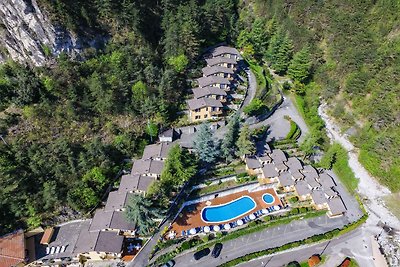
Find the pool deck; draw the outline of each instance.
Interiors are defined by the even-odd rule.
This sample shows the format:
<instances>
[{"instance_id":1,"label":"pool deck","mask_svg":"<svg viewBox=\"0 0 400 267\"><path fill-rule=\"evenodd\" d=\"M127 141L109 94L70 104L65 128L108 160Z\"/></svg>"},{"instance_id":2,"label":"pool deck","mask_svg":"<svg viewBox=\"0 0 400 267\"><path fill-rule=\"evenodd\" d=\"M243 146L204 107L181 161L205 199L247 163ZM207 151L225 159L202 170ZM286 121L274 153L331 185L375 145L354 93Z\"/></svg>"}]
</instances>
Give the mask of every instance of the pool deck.
<instances>
[{"instance_id":1,"label":"pool deck","mask_svg":"<svg viewBox=\"0 0 400 267\"><path fill-rule=\"evenodd\" d=\"M243 196L248 196L252 198L256 203L256 207L252 210L242 215L241 217L224 222L224 223L230 223L249 215L259 210L267 208L273 206L282 204L274 189L269 188L257 191L249 192L248 190L242 191L225 196L221 197L217 197L211 200L202 202L185 207L181 213L173 223L170 230L175 232L178 238L181 234L182 230L187 230L198 227L205 226L217 225L220 223L208 223L203 221L201 217L201 210L205 207L223 204L227 203L231 201L239 198ZM275 200L272 204L268 204L263 201L262 197L266 192L274 196ZM210 201L209 205L205 204Z\"/></svg>"}]
</instances>

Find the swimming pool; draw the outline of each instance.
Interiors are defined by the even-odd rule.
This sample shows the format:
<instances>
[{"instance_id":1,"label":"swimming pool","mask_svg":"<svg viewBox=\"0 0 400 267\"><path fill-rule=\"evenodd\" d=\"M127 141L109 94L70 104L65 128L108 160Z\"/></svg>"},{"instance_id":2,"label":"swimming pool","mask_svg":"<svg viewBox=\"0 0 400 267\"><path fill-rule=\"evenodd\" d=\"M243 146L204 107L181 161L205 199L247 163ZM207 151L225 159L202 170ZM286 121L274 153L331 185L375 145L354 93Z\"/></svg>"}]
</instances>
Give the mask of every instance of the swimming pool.
<instances>
[{"instance_id":1,"label":"swimming pool","mask_svg":"<svg viewBox=\"0 0 400 267\"><path fill-rule=\"evenodd\" d=\"M220 223L235 219L242 216L251 210L255 209L256 205L255 201L251 197L247 196L243 196L227 203L212 206L204 207L201 213L201 217L204 222L211 223Z\"/></svg>"},{"instance_id":2,"label":"swimming pool","mask_svg":"<svg viewBox=\"0 0 400 267\"><path fill-rule=\"evenodd\" d=\"M262 197L263 201L268 204L270 204L274 203L275 199L276 198L272 195L268 193L265 193Z\"/></svg>"}]
</instances>

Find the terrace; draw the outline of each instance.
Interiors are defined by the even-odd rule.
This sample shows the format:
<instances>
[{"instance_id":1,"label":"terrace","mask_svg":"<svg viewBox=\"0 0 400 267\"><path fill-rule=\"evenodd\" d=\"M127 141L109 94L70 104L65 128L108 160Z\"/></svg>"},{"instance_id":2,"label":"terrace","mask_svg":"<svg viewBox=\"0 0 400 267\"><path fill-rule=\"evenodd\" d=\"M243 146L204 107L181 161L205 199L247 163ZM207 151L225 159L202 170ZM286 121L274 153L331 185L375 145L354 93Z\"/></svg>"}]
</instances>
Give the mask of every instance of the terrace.
<instances>
[{"instance_id":1,"label":"terrace","mask_svg":"<svg viewBox=\"0 0 400 267\"><path fill-rule=\"evenodd\" d=\"M175 233L175 237L181 237L183 231L187 232L193 229L200 229L205 226L211 228L217 225L219 226L228 224L234 224L237 220L245 218L258 211L269 209L274 206L282 206L282 204L274 189L270 188L257 191L242 191L219 197L217 193L213 199L186 206L171 225L170 232ZM220 207L244 197L248 197L254 201L256 205L238 216L225 220L222 222L208 222L203 218L202 213L204 208L216 206ZM273 197L273 201L268 204L263 200L263 195L269 194ZM262 214L259 212L259 216L262 216L266 213ZM232 210L232 208L228 208L226 209Z\"/></svg>"}]
</instances>

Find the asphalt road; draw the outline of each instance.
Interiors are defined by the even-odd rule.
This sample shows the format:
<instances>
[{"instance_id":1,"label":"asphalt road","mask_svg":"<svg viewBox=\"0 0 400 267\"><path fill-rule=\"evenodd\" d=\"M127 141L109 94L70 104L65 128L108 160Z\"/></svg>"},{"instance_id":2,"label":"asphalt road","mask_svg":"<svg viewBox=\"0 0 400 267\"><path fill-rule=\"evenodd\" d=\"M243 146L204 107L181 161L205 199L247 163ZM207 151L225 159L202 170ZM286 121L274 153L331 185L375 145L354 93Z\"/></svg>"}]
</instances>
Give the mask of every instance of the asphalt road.
<instances>
[{"instance_id":1,"label":"asphalt road","mask_svg":"<svg viewBox=\"0 0 400 267\"><path fill-rule=\"evenodd\" d=\"M193 265L205 267L214 267L225 262L250 253L283 245L287 243L303 239L311 236L329 231L341 227L348 222L347 218L343 216L338 218L330 219L326 215L315 218L294 221L289 224L274 227L223 243L224 246L221 254L219 258L214 258L210 256L207 256L197 261L193 260L193 252L183 254L175 258L176 266L179 267L193 266Z\"/></svg>"},{"instance_id":2,"label":"asphalt road","mask_svg":"<svg viewBox=\"0 0 400 267\"><path fill-rule=\"evenodd\" d=\"M298 112L293 102L290 97L284 96L284 100L280 107L268 118L262 121L255 124L250 125L250 128L253 129L261 127L267 125L271 126L268 133L267 142L274 140L284 139L288 133L290 129L290 122L283 117L287 116L291 117L294 122L300 127L301 131L301 135L298 142L302 142L309 131L308 127L304 120Z\"/></svg>"},{"instance_id":3,"label":"asphalt road","mask_svg":"<svg viewBox=\"0 0 400 267\"><path fill-rule=\"evenodd\" d=\"M305 246L290 250L271 256L267 256L260 258L238 265L242 267L281 267L292 261L296 261L301 262L305 261L314 254L327 255L328 257L323 266L330 267L337 266L347 257L355 258L359 265L365 267L375 267L375 261L372 255L371 242L369 237L373 234L363 227L361 228L329 241L309 246Z\"/></svg>"}]
</instances>

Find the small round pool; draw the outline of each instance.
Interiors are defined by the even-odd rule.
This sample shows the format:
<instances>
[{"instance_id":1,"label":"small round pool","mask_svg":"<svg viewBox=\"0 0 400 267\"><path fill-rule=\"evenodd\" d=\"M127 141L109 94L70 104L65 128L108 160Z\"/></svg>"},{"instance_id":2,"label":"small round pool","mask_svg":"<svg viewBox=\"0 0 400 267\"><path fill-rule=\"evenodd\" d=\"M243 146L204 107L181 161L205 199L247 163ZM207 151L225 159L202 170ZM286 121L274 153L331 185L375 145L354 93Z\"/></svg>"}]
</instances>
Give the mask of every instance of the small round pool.
<instances>
[{"instance_id":1,"label":"small round pool","mask_svg":"<svg viewBox=\"0 0 400 267\"><path fill-rule=\"evenodd\" d=\"M275 199L276 198L272 195L268 193L265 193L262 197L264 202L268 204L270 204L274 203Z\"/></svg>"}]
</instances>

